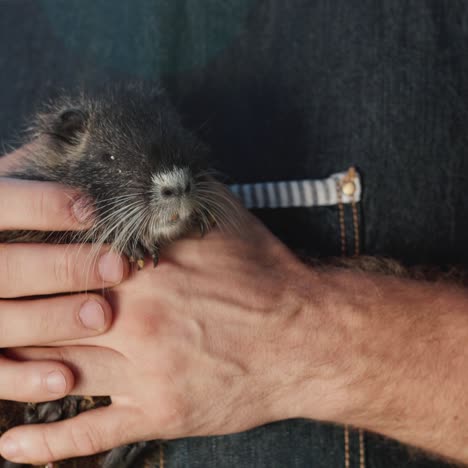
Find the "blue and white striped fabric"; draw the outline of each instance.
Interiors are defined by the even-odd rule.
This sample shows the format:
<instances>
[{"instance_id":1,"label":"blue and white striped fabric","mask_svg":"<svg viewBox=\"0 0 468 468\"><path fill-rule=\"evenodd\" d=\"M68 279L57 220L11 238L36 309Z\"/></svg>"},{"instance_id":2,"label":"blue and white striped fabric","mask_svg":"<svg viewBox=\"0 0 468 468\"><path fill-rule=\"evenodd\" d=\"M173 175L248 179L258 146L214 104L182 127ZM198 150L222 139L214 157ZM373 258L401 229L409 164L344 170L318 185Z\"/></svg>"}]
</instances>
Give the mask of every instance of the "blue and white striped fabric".
<instances>
[{"instance_id":1,"label":"blue and white striped fabric","mask_svg":"<svg viewBox=\"0 0 468 468\"><path fill-rule=\"evenodd\" d=\"M256 183L250 184L236 184L229 187L232 193L240 199L246 208L280 208L326 206L336 205L340 203L346 204L360 201L361 195L361 184L359 174L353 169L346 172L336 173L325 179L313 179Z\"/></svg>"}]
</instances>

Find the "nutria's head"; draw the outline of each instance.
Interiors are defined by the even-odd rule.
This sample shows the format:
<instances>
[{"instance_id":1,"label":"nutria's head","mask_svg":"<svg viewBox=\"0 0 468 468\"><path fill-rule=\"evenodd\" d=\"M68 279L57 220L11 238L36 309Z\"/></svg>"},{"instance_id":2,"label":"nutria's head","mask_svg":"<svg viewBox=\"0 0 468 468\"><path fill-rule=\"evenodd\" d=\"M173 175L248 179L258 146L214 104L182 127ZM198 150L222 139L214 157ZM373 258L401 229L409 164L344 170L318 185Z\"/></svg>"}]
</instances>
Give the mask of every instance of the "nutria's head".
<instances>
[{"instance_id":1,"label":"nutria's head","mask_svg":"<svg viewBox=\"0 0 468 468\"><path fill-rule=\"evenodd\" d=\"M230 213L236 207L225 188L210 175L207 164L207 150L194 135L183 127L178 116L165 94L159 89L136 86L121 86L107 89L103 92L92 95L81 93L75 97L64 97L51 103L44 112L39 113L32 129L34 137L39 143L38 151L26 160L26 166L15 174L21 177L57 181L79 189L90 197L93 202L95 217L95 228L88 233L88 240L96 242L110 242L119 251L131 251L128 246L138 244L150 251L155 245L176 238L196 224L202 224L207 228L214 223L225 224L230 222Z\"/></svg>"}]
</instances>

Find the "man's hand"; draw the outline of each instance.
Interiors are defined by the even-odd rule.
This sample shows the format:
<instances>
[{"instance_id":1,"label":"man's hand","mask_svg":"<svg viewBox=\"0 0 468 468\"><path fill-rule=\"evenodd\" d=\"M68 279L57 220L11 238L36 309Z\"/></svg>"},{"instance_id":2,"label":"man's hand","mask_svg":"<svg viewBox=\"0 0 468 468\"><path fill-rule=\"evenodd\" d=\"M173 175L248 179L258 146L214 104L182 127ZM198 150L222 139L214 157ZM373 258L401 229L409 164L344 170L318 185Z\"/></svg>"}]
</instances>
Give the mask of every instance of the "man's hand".
<instances>
[{"instance_id":1,"label":"man's hand","mask_svg":"<svg viewBox=\"0 0 468 468\"><path fill-rule=\"evenodd\" d=\"M31 300L28 296L49 295L63 292L89 290L116 285L123 279L127 271L126 264L114 254L102 249L96 262L90 262L90 246L77 246L25 244L0 244L0 348L33 345L48 345L60 340L95 336L105 331L111 324L111 308L104 298L96 294L79 294ZM21 229L30 230L80 230L89 227L82 220L86 218L78 195L55 184L34 182L0 178L0 231ZM3 353L0 357L0 399L37 402L61 398L73 388L74 376L68 367L58 360L45 360L38 362L19 362L7 359ZM7 156L9 162L21 156L21 152ZM4 160L0 158L0 170L5 168Z\"/></svg>"},{"instance_id":2,"label":"man's hand","mask_svg":"<svg viewBox=\"0 0 468 468\"><path fill-rule=\"evenodd\" d=\"M53 343L54 347L12 349L11 356L29 363L35 360L61 360L76 369L75 394L112 395L112 404L65 421L13 428L0 438L0 454L13 461L39 463L95 453L137 440L232 433L276 420L298 417L349 424L371 430L460 461L468 462L466 435L468 428L468 353L468 291L448 284L418 282L381 275L330 269L312 269L305 266L252 217L243 238L214 231L201 239L181 239L162 251L161 262L155 270L150 265L110 292L109 299L116 318L105 335Z\"/></svg>"},{"instance_id":3,"label":"man's hand","mask_svg":"<svg viewBox=\"0 0 468 468\"><path fill-rule=\"evenodd\" d=\"M109 293L116 319L108 333L99 337L70 341L63 348L18 349L13 352L17 358L62 360L73 364L78 376L73 393L112 396L112 406L84 413L70 420L50 424L19 427L7 432L0 442L2 455L15 461L40 463L99 452L131 441L238 432L270 421L290 417L289 394L296 385L300 369L295 368L296 338L290 330L308 295L307 270L289 251L260 224L252 218L245 239L215 231L200 239L191 238L178 241L162 251L161 261L155 270L149 265ZM14 442L17 448L16 454L11 451Z\"/></svg>"}]
</instances>

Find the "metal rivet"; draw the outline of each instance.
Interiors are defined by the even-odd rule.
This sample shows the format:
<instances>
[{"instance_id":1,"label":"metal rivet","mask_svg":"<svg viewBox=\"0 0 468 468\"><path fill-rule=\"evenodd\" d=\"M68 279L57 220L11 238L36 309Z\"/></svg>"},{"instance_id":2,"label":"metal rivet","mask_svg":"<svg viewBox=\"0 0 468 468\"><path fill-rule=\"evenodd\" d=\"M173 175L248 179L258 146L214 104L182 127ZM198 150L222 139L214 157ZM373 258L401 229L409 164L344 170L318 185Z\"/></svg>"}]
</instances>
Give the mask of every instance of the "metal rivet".
<instances>
[{"instance_id":1,"label":"metal rivet","mask_svg":"<svg viewBox=\"0 0 468 468\"><path fill-rule=\"evenodd\" d=\"M344 184L342 188L343 193L348 196L352 196L354 193L356 189L354 182L349 181Z\"/></svg>"}]
</instances>

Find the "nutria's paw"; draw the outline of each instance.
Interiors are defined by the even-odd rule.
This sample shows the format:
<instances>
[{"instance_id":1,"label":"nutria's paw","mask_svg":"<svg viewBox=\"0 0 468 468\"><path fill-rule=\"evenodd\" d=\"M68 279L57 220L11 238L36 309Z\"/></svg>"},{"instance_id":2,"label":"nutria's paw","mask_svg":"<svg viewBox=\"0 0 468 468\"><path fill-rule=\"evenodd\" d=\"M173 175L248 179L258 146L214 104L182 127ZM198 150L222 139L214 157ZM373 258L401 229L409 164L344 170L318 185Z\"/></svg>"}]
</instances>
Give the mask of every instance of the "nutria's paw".
<instances>
[{"instance_id":1,"label":"nutria's paw","mask_svg":"<svg viewBox=\"0 0 468 468\"><path fill-rule=\"evenodd\" d=\"M96 402L94 397L90 396L83 396L81 401L79 403L79 412L81 412L89 410L95 407L96 406Z\"/></svg>"},{"instance_id":2,"label":"nutria's paw","mask_svg":"<svg viewBox=\"0 0 468 468\"><path fill-rule=\"evenodd\" d=\"M147 442L141 442L122 446L115 448L108 452L101 464L101 468L130 468L146 466L145 460L155 452L160 445L155 441L149 441Z\"/></svg>"},{"instance_id":3,"label":"nutria's paw","mask_svg":"<svg viewBox=\"0 0 468 468\"><path fill-rule=\"evenodd\" d=\"M144 262L145 254L145 249L138 243L139 244L134 244L129 246L124 252L127 256L128 257L131 264L135 264L136 265L138 269L142 269L144 266L145 260Z\"/></svg>"},{"instance_id":4,"label":"nutria's paw","mask_svg":"<svg viewBox=\"0 0 468 468\"><path fill-rule=\"evenodd\" d=\"M155 267L157 266L159 262L160 250L159 246L154 246L151 254L153 261L153 267Z\"/></svg>"},{"instance_id":5,"label":"nutria's paw","mask_svg":"<svg viewBox=\"0 0 468 468\"><path fill-rule=\"evenodd\" d=\"M200 235L202 238L212 229L217 225L216 219L214 218L212 214L208 213L206 213L197 217L196 216L194 228L199 231Z\"/></svg>"},{"instance_id":6,"label":"nutria's paw","mask_svg":"<svg viewBox=\"0 0 468 468\"><path fill-rule=\"evenodd\" d=\"M47 423L69 418L70 418L78 414L79 410L79 400L75 397L67 397L60 400L42 403L28 403L25 409L25 423L28 424Z\"/></svg>"}]
</instances>

